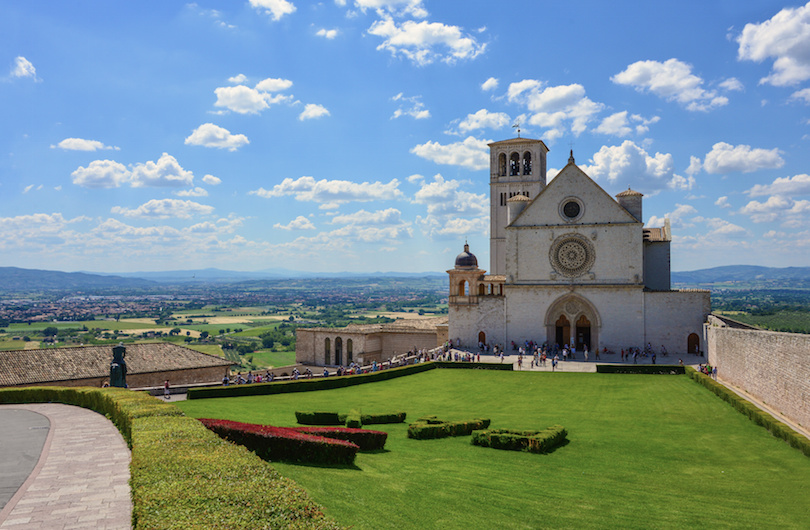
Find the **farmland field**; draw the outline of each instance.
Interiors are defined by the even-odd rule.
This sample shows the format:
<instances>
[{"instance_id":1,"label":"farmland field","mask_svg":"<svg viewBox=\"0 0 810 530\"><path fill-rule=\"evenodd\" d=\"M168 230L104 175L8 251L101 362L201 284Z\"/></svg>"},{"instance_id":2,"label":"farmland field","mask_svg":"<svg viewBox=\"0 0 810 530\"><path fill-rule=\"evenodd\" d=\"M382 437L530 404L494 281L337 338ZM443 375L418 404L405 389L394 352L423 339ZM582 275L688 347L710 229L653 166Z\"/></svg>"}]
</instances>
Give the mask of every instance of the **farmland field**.
<instances>
[{"instance_id":1,"label":"farmland field","mask_svg":"<svg viewBox=\"0 0 810 530\"><path fill-rule=\"evenodd\" d=\"M611 527L634 528L693 527L806 528L810 515L810 458L775 438L686 376L487 372L472 370L435 370L398 379L333 390L270 396L195 400L178 403L190 415L278 425L295 425L295 410L358 410L369 413L405 411L410 421L427 414L450 420L490 417L493 428L540 429L557 423L568 429L569 444L543 455L472 447L469 437L417 441L406 438L407 424L369 426L390 433L384 452L358 454L354 468L273 463L276 469L305 487L333 519L356 528L464 528Z\"/></svg>"}]
</instances>

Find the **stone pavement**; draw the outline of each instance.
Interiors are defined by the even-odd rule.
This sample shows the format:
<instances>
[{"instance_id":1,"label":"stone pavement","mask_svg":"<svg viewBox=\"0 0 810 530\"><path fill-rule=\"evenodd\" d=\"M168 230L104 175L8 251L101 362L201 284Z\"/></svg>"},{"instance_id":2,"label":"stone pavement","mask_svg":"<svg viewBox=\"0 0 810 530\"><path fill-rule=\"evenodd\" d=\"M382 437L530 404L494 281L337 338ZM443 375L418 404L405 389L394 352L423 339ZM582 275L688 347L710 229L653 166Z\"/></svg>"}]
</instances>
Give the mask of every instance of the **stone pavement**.
<instances>
[{"instance_id":1,"label":"stone pavement","mask_svg":"<svg viewBox=\"0 0 810 530\"><path fill-rule=\"evenodd\" d=\"M13 410L34 412L46 417L50 425L38 460L27 479L0 511L0 529L24 529L63 530L84 528L101 529L129 529L131 525L131 506L129 480L130 453L120 433L108 419L97 413L83 408L61 404L15 404L0 406L3 418L9 418ZM24 447L8 452L9 439L20 435L19 429L8 429L4 427L0 432L0 469L16 468L7 461L20 461L28 458L35 449ZM29 422L32 442L44 429L45 421L35 422L30 416L18 415ZM0 475L0 491L11 488L19 474L4 474Z\"/></svg>"}]
</instances>

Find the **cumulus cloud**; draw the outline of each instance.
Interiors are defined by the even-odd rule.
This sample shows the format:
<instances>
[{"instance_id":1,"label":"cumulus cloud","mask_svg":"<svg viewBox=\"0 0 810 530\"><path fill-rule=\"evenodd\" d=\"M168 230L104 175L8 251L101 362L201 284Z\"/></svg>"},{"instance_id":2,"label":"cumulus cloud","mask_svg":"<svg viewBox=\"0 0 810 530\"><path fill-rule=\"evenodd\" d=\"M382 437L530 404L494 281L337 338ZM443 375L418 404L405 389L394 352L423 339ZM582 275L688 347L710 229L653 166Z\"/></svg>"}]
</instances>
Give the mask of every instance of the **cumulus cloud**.
<instances>
[{"instance_id":1,"label":"cumulus cloud","mask_svg":"<svg viewBox=\"0 0 810 530\"><path fill-rule=\"evenodd\" d=\"M603 119L599 126L594 129L595 132L605 134L623 137L628 136L634 133L639 135L644 134L649 131L649 125L656 123L661 119L657 116L648 119L636 114L631 115L626 111L622 111L613 114Z\"/></svg>"},{"instance_id":2,"label":"cumulus cloud","mask_svg":"<svg viewBox=\"0 0 810 530\"><path fill-rule=\"evenodd\" d=\"M275 21L280 20L283 16L294 13L296 9L295 5L286 0L249 0L252 7L268 15Z\"/></svg>"},{"instance_id":3,"label":"cumulus cloud","mask_svg":"<svg viewBox=\"0 0 810 530\"><path fill-rule=\"evenodd\" d=\"M377 21L369 28L368 33L385 39L376 49L389 51L394 57L401 56L420 66L430 64L437 60L445 63L452 64L460 60L470 60L475 58L485 51L486 45L478 42L474 37L463 34L460 27L424 21L418 22L411 20L398 24L390 16Z\"/></svg>"},{"instance_id":4,"label":"cumulus cloud","mask_svg":"<svg viewBox=\"0 0 810 530\"><path fill-rule=\"evenodd\" d=\"M81 166L71 173L73 184L83 187L90 188L115 188L129 182L131 174L127 168L123 164L110 160L94 160L86 167Z\"/></svg>"},{"instance_id":5,"label":"cumulus cloud","mask_svg":"<svg viewBox=\"0 0 810 530\"><path fill-rule=\"evenodd\" d=\"M400 103L399 107L392 116L391 119L396 119L402 116L409 116L415 119L426 119L430 117L430 111L426 109L424 104L421 100L421 96L417 96L405 97L401 92L392 98L392 100Z\"/></svg>"},{"instance_id":6,"label":"cumulus cloud","mask_svg":"<svg viewBox=\"0 0 810 530\"><path fill-rule=\"evenodd\" d=\"M459 132L466 133L473 130L488 128L495 129L500 129L506 126L510 125L510 118L506 113L498 112L491 112L485 109L481 109L473 114L468 114L466 118L461 121L458 126Z\"/></svg>"},{"instance_id":7,"label":"cumulus cloud","mask_svg":"<svg viewBox=\"0 0 810 530\"><path fill-rule=\"evenodd\" d=\"M433 238L455 237L474 234L483 234L488 230L489 201L486 195L468 192L461 189L463 182L456 180L447 180L438 174L433 177L432 181L420 181L420 188L414 196L413 203L425 205L427 210L427 216L417 216L417 222L426 236Z\"/></svg>"},{"instance_id":8,"label":"cumulus cloud","mask_svg":"<svg viewBox=\"0 0 810 530\"><path fill-rule=\"evenodd\" d=\"M307 218L303 216L297 216L295 219L291 220L288 224L284 225L280 223L273 224L274 228L291 231L296 230L310 230L316 228L314 224Z\"/></svg>"},{"instance_id":9,"label":"cumulus cloud","mask_svg":"<svg viewBox=\"0 0 810 530\"><path fill-rule=\"evenodd\" d=\"M198 187L186 190L182 190L175 192L175 195L183 197L203 197L208 196L208 192L204 188Z\"/></svg>"},{"instance_id":10,"label":"cumulus cloud","mask_svg":"<svg viewBox=\"0 0 810 530\"><path fill-rule=\"evenodd\" d=\"M485 169L489 167L489 155L488 146L489 140L479 140L471 136L462 141L446 145L442 145L437 142L430 141L413 147L409 152L439 164L454 165L465 167L475 170Z\"/></svg>"},{"instance_id":11,"label":"cumulus cloud","mask_svg":"<svg viewBox=\"0 0 810 530\"><path fill-rule=\"evenodd\" d=\"M692 226L692 216L698 212L693 206L686 204L676 204L676 209L668 213L661 217L655 216L651 216L645 226L652 227L660 227L664 226L666 218L669 218L672 225L675 226Z\"/></svg>"},{"instance_id":12,"label":"cumulus cloud","mask_svg":"<svg viewBox=\"0 0 810 530\"><path fill-rule=\"evenodd\" d=\"M328 29L322 28L316 32L316 35L331 40L335 38L338 34L338 29Z\"/></svg>"},{"instance_id":13,"label":"cumulus cloud","mask_svg":"<svg viewBox=\"0 0 810 530\"><path fill-rule=\"evenodd\" d=\"M250 191L249 194L265 198L271 198L287 196L293 196L300 201L308 201L331 205L352 202L363 202L377 200L390 200L400 198L403 193L398 189L399 183L398 179L393 179L388 183L375 182L371 183L367 182L359 183L342 180L317 180L310 176L304 176L297 179L287 178L269 190L262 188Z\"/></svg>"},{"instance_id":14,"label":"cumulus cloud","mask_svg":"<svg viewBox=\"0 0 810 530\"><path fill-rule=\"evenodd\" d=\"M143 187L147 186L166 187L182 187L191 186L193 182L193 173L182 168L175 158L164 152L157 162L149 161L145 163L138 163L133 166L131 172L131 183L132 187Z\"/></svg>"},{"instance_id":15,"label":"cumulus cloud","mask_svg":"<svg viewBox=\"0 0 810 530\"><path fill-rule=\"evenodd\" d=\"M805 88L795 92L790 96L790 100L797 100L805 104L810 104L810 88Z\"/></svg>"},{"instance_id":16,"label":"cumulus cloud","mask_svg":"<svg viewBox=\"0 0 810 530\"><path fill-rule=\"evenodd\" d=\"M190 136L185 139L185 144L226 149L233 151L244 145L249 144L248 138L243 134L232 134L226 129L218 126L212 123L204 123L194 130Z\"/></svg>"},{"instance_id":17,"label":"cumulus cloud","mask_svg":"<svg viewBox=\"0 0 810 530\"><path fill-rule=\"evenodd\" d=\"M422 0L354 0L354 5L363 12L372 9L380 16L410 16L416 18L425 18L428 14L426 9L424 8ZM338 5L345 5L345 0L340 0Z\"/></svg>"},{"instance_id":18,"label":"cumulus cloud","mask_svg":"<svg viewBox=\"0 0 810 530\"><path fill-rule=\"evenodd\" d=\"M214 92L217 97L215 107L221 107L240 114L257 114L267 109L272 105L280 103L291 103L294 97L276 93L292 87L292 81L284 79L268 78L258 83L252 88L242 84L232 86L216 88Z\"/></svg>"},{"instance_id":19,"label":"cumulus cloud","mask_svg":"<svg viewBox=\"0 0 810 530\"><path fill-rule=\"evenodd\" d=\"M495 77L491 77L481 84L481 89L484 91L491 91L497 89L499 83L498 79L494 78Z\"/></svg>"},{"instance_id":20,"label":"cumulus cloud","mask_svg":"<svg viewBox=\"0 0 810 530\"><path fill-rule=\"evenodd\" d=\"M810 79L810 3L803 6L794 8L784 8L766 22L746 24L738 38L738 59L758 62L773 59L773 68L769 76L760 79L760 84L770 84L776 86L789 86Z\"/></svg>"},{"instance_id":21,"label":"cumulus cloud","mask_svg":"<svg viewBox=\"0 0 810 530\"><path fill-rule=\"evenodd\" d=\"M703 89L703 79L693 74L691 65L673 58L662 63L654 60L640 61L631 64L623 71L610 78L616 84L632 86L639 92L650 92L668 101L674 101L691 111L708 111L728 104L728 98L718 95L716 91Z\"/></svg>"},{"instance_id":22,"label":"cumulus cloud","mask_svg":"<svg viewBox=\"0 0 810 530\"><path fill-rule=\"evenodd\" d=\"M714 204L719 207L722 208L730 208L731 206L728 200L728 196L721 196L716 200Z\"/></svg>"},{"instance_id":23,"label":"cumulus cloud","mask_svg":"<svg viewBox=\"0 0 810 530\"><path fill-rule=\"evenodd\" d=\"M213 212L213 207L188 200L170 199L153 199L136 208L132 209L119 206L111 208L112 213L134 218L158 218L162 219L167 218L176 218L187 219L197 215L207 215Z\"/></svg>"},{"instance_id":24,"label":"cumulus cloud","mask_svg":"<svg viewBox=\"0 0 810 530\"><path fill-rule=\"evenodd\" d=\"M400 210L393 208L371 212L362 209L352 214L337 215L331 219L331 224L374 226L393 226L405 224L402 219Z\"/></svg>"},{"instance_id":25,"label":"cumulus cloud","mask_svg":"<svg viewBox=\"0 0 810 530\"><path fill-rule=\"evenodd\" d=\"M58 144L49 146L52 148L59 148L65 150L86 151L109 150L120 150L120 147L108 146L99 141L76 138L66 138L59 142Z\"/></svg>"},{"instance_id":26,"label":"cumulus cloud","mask_svg":"<svg viewBox=\"0 0 810 530\"><path fill-rule=\"evenodd\" d=\"M643 149L630 140L626 140L619 146L603 146L598 152L594 154L590 165L581 166L582 170L595 179L605 178L611 184L618 186L629 186L641 192L648 194L654 194L664 189L691 189L694 183L693 177L686 178L675 173L672 155L667 153L656 153L652 157Z\"/></svg>"},{"instance_id":27,"label":"cumulus cloud","mask_svg":"<svg viewBox=\"0 0 810 530\"><path fill-rule=\"evenodd\" d=\"M244 83L247 79L247 77L243 74L238 74L235 76L231 76L233 77L228 78L228 81L235 84L240 84Z\"/></svg>"},{"instance_id":28,"label":"cumulus cloud","mask_svg":"<svg viewBox=\"0 0 810 530\"><path fill-rule=\"evenodd\" d=\"M807 225L808 218L810 218L810 200L795 200L789 197L778 195L773 195L764 202L760 202L755 200L751 201L745 206L739 210L739 213L750 217L753 222L758 223L781 221L784 226L795 228L803 227Z\"/></svg>"},{"instance_id":29,"label":"cumulus cloud","mask_svg":"<svg viewBox=\"0 0 810 530\"><path fill-rule=\"evenodd\" d=\"M804 174L800 174L792 177L784 177L775 179L771 184L767 185L758 184L745 192L752 197L770 195L796 196L803 195L810 195L810 175Z\"/></svg>"},{"instance_id":30,"label":"cumulus cloud","mask_svg":"<svg viewBox=\"0 0 810 530\"><path fill-rule=\"evenodd\" d=\"M579 84L548 86L537 80L527 79L515 83L511 83L507 90L507 99L511 102L525 105L531 113L528 120L529 124L534 125L547 129L544 136L547 140L553 140L562 136L568 131L578 135L585 131L588 123L604 108L603 104L592 101L586 96L584 87Z\"/></svg>"},{"instance_id":31,"label":"cumulus cloud","mask_svg":"<svg viewBox=\"0 0 810 530\"><path fill-rule=\"evenodd\" d=\"M704 158L703 167L708 173L717 174L739 171L747 173L763 169L772 169L784 166L784 161L780 155L780 150L776 148L768 150L744 145L733 146L724 142L718 142L713 146L711 151Z\"/></svg>"},{"instance_id":32,"label":"cumulus cloud","mask_svg":"<svg viewBox=\"0 0 810 530\"><path fill-rule=\"evenodd\" d=\"M35 67L31 62L24 57L20 56L15 58L14 63L10 71L11 78L30 78L36 81L38 80Z\"/></svg>"},{"instance_id":33,"label":"cumulus cloud","mask_svg":"<svg viewBox=\"0 0 810 530\"><path fill-rule=\"evenodd\" d=\"M221 179L215 176L208 174L206 174L202 179L204 183L211 185L217 185L221 183Z\"/></svg>"},{"instance_id":34,"label":"cumulus cloud","mask_svg":"<svg viewBox=\"0 0 810 530\"><path fill-rule=\"evenodd\" d=\"M718 86L726 90L731 91L743 91L744 87L741 81L734 77L726 79L718 84Z\"/></svg>"},{"instance_id":35,"label":"cumulus cloud","mask_svg":"<svg viewBox=\"0 0 810 530\"><path fill-rule=\"evenodd\" d=\"M301 113L298 118L301 121L312 119L316 119L321 117L330 115L329 111L323 106L318 104L308 103L310 104L306 104L304 109Z\"/></svg>"}]
</instances>

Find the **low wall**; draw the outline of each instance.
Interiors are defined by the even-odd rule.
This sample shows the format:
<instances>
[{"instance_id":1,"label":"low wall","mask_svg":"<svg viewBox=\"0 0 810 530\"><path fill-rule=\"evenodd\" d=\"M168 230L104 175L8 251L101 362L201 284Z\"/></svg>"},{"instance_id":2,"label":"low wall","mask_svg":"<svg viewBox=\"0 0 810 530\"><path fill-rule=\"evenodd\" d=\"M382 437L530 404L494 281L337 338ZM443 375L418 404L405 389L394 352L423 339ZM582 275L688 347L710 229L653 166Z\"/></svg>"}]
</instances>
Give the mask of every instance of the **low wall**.
<instances>
[{"instance_id":1,"label":"low wall","mask_svg":"<svg viewBox=\"0 0 810 530\"><path fill-rule=\"evenodd\" d=\"M708 361L710 365L717 366L719 378L725 382L742 389L759 400L782 413L785 417L807 429L810 428L810 335L767 331L732 327L734 323L711 315L704 329L708 348Z\"/></svg>"}]
</instances>

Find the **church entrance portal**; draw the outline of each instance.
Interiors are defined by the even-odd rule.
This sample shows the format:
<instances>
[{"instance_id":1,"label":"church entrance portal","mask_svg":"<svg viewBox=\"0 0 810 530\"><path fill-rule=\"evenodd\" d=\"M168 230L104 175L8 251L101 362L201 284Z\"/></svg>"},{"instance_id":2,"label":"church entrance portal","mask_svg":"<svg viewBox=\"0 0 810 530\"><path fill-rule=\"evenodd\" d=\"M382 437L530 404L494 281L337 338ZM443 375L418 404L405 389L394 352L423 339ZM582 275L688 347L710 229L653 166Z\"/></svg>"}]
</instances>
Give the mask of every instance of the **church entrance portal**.
<instances>
[{"instance_id":1,"label":"church entrance portal","mask_svg":"<svg viewBox=\"0 0 810 530\"><path fill-rule=\"evenodd\" d=\"M576 321L576 336L575 334L576 347L578 351L584 351L586 345L590 350L591 344L591 322L583 315Z\"/></svg>"},{"instance_id":2,"label":"church entrance portal","mask_svg":"<svg viewBox=\"0 0 810 530\"><path fill-rule=\"evenodd\" d=\"M692 353L695 354L699 353L699 348L700 340L698 334L693 333L688 336L688 344L687 349L688 353Z\"/></svg>"},{"instance_id":3,"label":"church entrance portal","mask_svg":"<svg viewBox=\"0 0 810 530\"><path fill-rule=\"evenodd\" d=\"M569 343L571 334L570 332L571 330L570 322L565 315L561 315L556 322L556 344L561 348L565 345Z\"/></svg>"}]
</instances>

